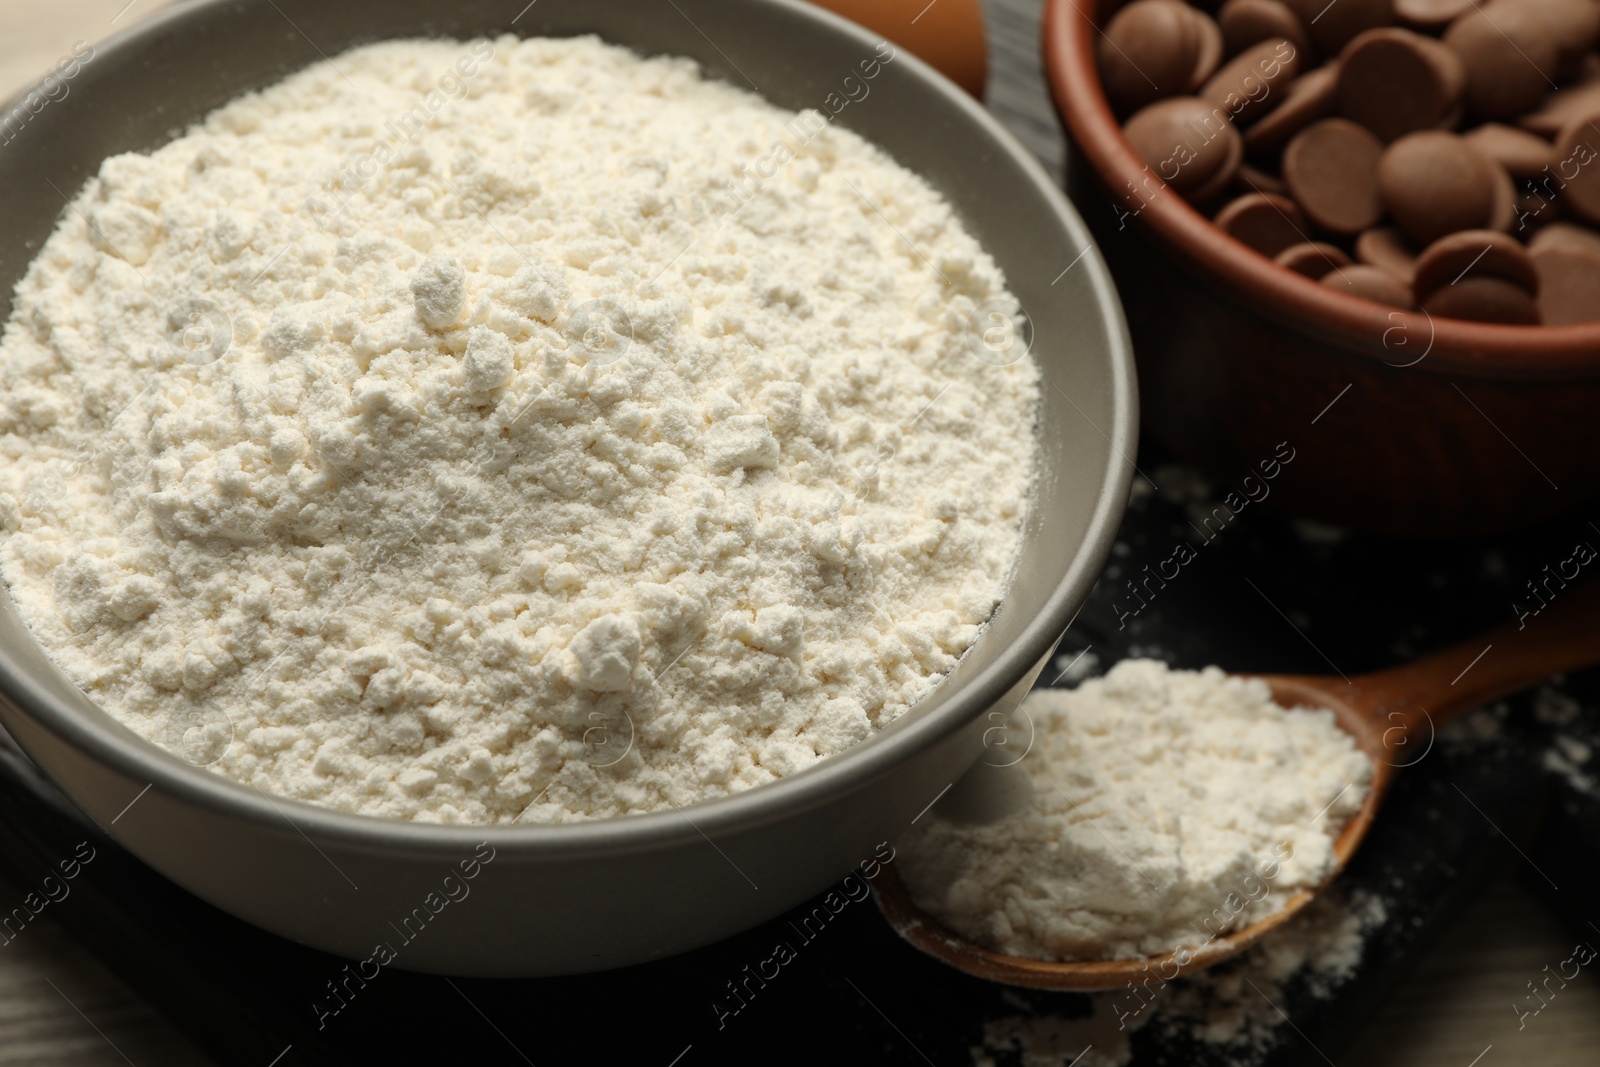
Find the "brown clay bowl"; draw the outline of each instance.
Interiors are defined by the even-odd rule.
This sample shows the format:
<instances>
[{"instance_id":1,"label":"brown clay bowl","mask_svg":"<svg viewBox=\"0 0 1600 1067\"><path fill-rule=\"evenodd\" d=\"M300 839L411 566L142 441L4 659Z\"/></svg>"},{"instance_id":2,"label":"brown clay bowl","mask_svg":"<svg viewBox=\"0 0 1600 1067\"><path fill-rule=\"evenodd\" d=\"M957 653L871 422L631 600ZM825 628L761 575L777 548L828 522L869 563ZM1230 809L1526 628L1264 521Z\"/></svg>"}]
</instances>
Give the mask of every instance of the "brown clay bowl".
<instances>
[{"instance_id":1,"label":"brown clay bowl","mask_svg":"<svg viewBox=\"0 0 1600 1067\"><path fill-rule=\"evenodd\" d=\"M1118 6L1116 0L1046 0L1042 45L1050 89L1070 141L1067 189L1094 233L1124 301L1138 360L1143 424L1155 438L1232 489L1287 441L1295 457L1272 484L1271 499L1290 512L1366 531L1415 536L1488 533L1521 526L1569 509L1600 488L1600 324L1539 327L1490 325L1404 312L1330 289L1273 263L1228 236L1151 174L1123 136L1099 80L1094 53L1100 25Z\"/></svg>"}]
</instances>

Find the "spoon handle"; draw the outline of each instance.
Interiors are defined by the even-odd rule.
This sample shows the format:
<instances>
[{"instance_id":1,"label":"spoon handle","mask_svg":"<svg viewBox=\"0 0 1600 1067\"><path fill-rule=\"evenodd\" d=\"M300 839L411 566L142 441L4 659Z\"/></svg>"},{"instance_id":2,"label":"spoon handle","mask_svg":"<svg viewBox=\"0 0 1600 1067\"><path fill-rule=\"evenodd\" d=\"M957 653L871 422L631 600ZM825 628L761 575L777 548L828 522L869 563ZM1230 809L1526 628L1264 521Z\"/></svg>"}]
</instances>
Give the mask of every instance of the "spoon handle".
<instances>
[{"instance_id":1,"label":"spoon handle","mask_svg":"<svg viewBox=\"0 0 1600 1067\"><path fill-rule=\"evenodd\" d=\"M1376 721L1398 713L1412 727L1429 718L1435 727L1496 699L1521 690L1560 673L1600 663L1600 578L1574 585L1550 575L1542 600L1531 596L1513 606L1516 620L1411 663L1358 677L1352 682L1362 690Z\"/></svg>"}]
</instances>

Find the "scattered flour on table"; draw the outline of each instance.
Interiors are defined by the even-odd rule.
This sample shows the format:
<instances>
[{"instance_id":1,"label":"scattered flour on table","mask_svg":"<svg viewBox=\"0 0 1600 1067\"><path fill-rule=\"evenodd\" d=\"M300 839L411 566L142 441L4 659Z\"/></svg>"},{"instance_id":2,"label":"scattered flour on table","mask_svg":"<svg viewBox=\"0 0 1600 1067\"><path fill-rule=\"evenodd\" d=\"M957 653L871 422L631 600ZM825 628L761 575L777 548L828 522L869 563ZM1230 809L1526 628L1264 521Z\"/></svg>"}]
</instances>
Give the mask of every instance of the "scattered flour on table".
<instances>
[{"instance_id":1,"label":"scattered flour on table","mask_svg":"<svg viewBox=\"0 0 1600 1067\"><path fill-rule=\"evenodd\" d=\"M1031 801L994 822L958 821L937 808L897 844L901 874L916 904L962 936L1009 954L1046 959L1132 959L1199 947L1214 937L1273 913L1298 891L1320 884L1335 869L1334 838L1363 802L1371 779L1371 763L1325 709L1280 709L1263 681L1227 677L1219 668L1178 672L1155 660L1127 660L1075 690L1036 689L1023 704L1034 724L1034 750L1016 766L1031 786Z\"/></svg>"},{"instance_id":2,"label":"scattered flour on table","mask_svg":"<svg viewBox=\"0 0 1600 1067\"><path fill-rule=\"evenodd\" d=\"M1090 1015L1074 1018L1036 1013L995 1019L986 1023L983 1044L971 1050L974 1067L995 1067L1013 1063L1029 1067L1123 1067L1134 1060L1130 1036L1144 1029L1187 1038L1223 1052L1238 1067L1261 1062L1284 1036L1285 1018L1278 1009L1291 1010L1296 991L1324 1001L1356 974L1369 939L1388 919L1388 909L1380 898L1361 889L1346 893L1334 888L1240 956L1210 969L1187 974L1170 982L1154 981L1136 993L1125 991L1093 995ZM1041 1009L1044 994L1028 994L1035 999L1023 1007Z\"/></svg>"},{"instance_id":3,"label":"scattered flour on table","mask_svg":"<svg viewBox=\"0 0 1600 1067\"><path fill-rule=\"evenodd\" d=\"M1537 720L1558 731L1551 737L1551 746L1543 753L1542 763L1545 768L1563 779L1569 789L1591 796L1600 796L1600 766L1594 762L1595 748L1589 741L1574 735L1570 730L1583 714L1583 707L1576 699L1547 684L1535 694L1534 709Z\"/></svg>"},{"instance_id":4,"label":"scattered flour on table","mask_svg":"<svg viewBox=\"0 0 1600 1067\"><path fill-rule=\"evenodd\" d=\"M0 350L0 564L26 620L44 647L86 692L134 731L217 772L275 793L372 815L435 821L558 821L662 809L769 783L858 742L923 696L968 648L1000 599L1015 556L1033 463L1037 370L1027 358L1002 367L974 355L974 308L1007 297L1003 275L936 192L873 146L812 112L797 118L676 58L643 58L597 41L506 38L488 42L398 41L357 49L226 105L165 148L107 159L22 280ZM783 163L752 190L744 167L763 157ZM748 197L729 213L725 189L743 181Z\"/></svg>"},{"instance_id":5,"label":"scattered flour on table","mask_svg":"<svg viewBox=\"0 0 1600 1067\"><path fill-rule=\"evenodd\" d=\"M1600 795L1600 783L1596 777L1596 768L1590 764L1594 753L1593 746L1584 740L1564 734L1554 736L1552 747L1543 753L1542 762L1545 768L1561 776L1569 787L1575 791L1593 796Z\"/></svg>"},{"instance_id":6,"label":"scattered flour on table","mask_svg":"<svg viewBox=\"0 0 1600 1067\"><path fill-rule=\"evenodd\" d=\"M1505 722L1511 706L1503 701L1492 705L1478 708L1438 729L1437 736L1440 742L1458 748L1469 748L1482 747L1503 739L1505 735Z\"/></svg>"},{"instance_id":7,"label":"scattered flour on table","mask_svg":"<svg viewBox=\"0 0 1600 1067\"><path fill-rule=\"evenodd\" d=\"M989 1021L984 1028L983 1044L971 1050L974 1067L996 1067L999 1062L1014 1062L1023 1067L1122 1067L1131 1060L1128 1030L1117 1025L1117 1021L1106 1009L1106 997L1095 996L1091 1015L1077 1018L1041 1014L1010 1016Z\"/></svg>"},{"instance_id":8,"label":"scattered flour on table","mask_svg":"<svg viewBox=\"0 0 1600 1067\"><path fill-rule=\"evenodd\" d=\"M1344 895L1335 891L1320 896L1280 929L1237 958L1173 983L1172 1002L1161 1007L1154 1021L1172 1031L1185 1032L1201 1042L1244 1050L1263 1051L1277 1040L1292 983L1299 983L1313 998L1330 999L1336 989L1356 973L1370 935L1388 919L1388 909L1381 898L1361 889Z\"/></svg>"}]
</instances>

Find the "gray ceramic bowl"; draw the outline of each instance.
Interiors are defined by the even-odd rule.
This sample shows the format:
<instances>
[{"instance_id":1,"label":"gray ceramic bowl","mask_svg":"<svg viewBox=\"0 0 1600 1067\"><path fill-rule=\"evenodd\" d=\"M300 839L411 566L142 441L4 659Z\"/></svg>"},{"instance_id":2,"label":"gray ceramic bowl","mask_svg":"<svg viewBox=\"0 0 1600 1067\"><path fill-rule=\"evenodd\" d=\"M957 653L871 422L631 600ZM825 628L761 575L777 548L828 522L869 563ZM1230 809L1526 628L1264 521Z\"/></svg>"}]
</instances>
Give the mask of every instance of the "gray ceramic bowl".
<instances>
[{"instance_id":1,"label":"gray ceramic bowl","mask_svg":"<svg viewBox=\"0 0 1600 1067\"><path fill-rule=\"evenodd\" d=\"M169 756L116 723L69 682L31 640L7 596L0 605L0 719L46 773L118 842L197 896L276 933L347 957L366 958L380 940L399 944L394 966L488 977L572 973L636 963L693 948L757 924L823 889L898 833L981 755L985 712L1020 701L1084 598L1107 554L1126 499L1135 439L1135 398L1129 342L1112 281L1080 218L1023 149L960 90L903 51L875 80L870 98L844 110L839 120L885 148L944 192L1002 266L1035 326L1034 354L1044 369L1043 463L1015 586L989 627L947 680L894 725L845 753L778 783L674 812L560 827L475 828L412 824L351 815L266 796ZM826 12L789 0L540 0L522 13L505 0L276 0L272 3L202 0L170 9L101 46L72 82L69 95L44 107L0 152L0 289L8 295L64 209L60 191L73 195L109 153L155 147L227 99L357 43L403 36L593 33L643 52L686 54L732 82L748 74L771 101L790 108L816 106L876 44L875 38ZM493 848L465 900L447 907L409 944L394 932L461 861Z\"/></svg>"}]
</instances>

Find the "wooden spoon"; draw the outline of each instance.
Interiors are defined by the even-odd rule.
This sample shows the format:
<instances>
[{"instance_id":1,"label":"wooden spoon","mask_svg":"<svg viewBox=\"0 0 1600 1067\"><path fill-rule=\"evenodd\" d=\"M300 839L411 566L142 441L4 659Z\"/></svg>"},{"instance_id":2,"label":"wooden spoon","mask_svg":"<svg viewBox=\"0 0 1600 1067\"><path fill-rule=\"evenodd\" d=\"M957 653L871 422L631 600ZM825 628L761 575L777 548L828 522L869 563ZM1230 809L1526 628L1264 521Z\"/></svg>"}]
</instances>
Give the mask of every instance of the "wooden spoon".
<instances>
[{"instance_id":1,"label":"wooden spoon","mask_svg":"<svg viewBox=\"0 0 1600 1067\"><path fill-rule=\"evenodd\" d=\"M1471 710L1562 672L1600 663L1600 580L1557 591L1540 611L1412 663L1357 677L1264 676L1278 705L1327 707L1373 762L1374 776L1363 807L1345 826L1335 842L1336 876L1358 848L1399 769L1419 762L1432 748L1435 729ZM1174 953L1156 957L1098 961L1046 961L1002 954L961 938L915 906L891 864L873 884L880 908L899 933L916 947L972 975L1007 984L1045 989L1087 991L1120 988L1156 975L1168 981L1179 973L1210 967L1239 953L1288 920L1329 883L1294 895L1277 913L1204 944L1185 959Z\"/></svg>"}]
</instances>

